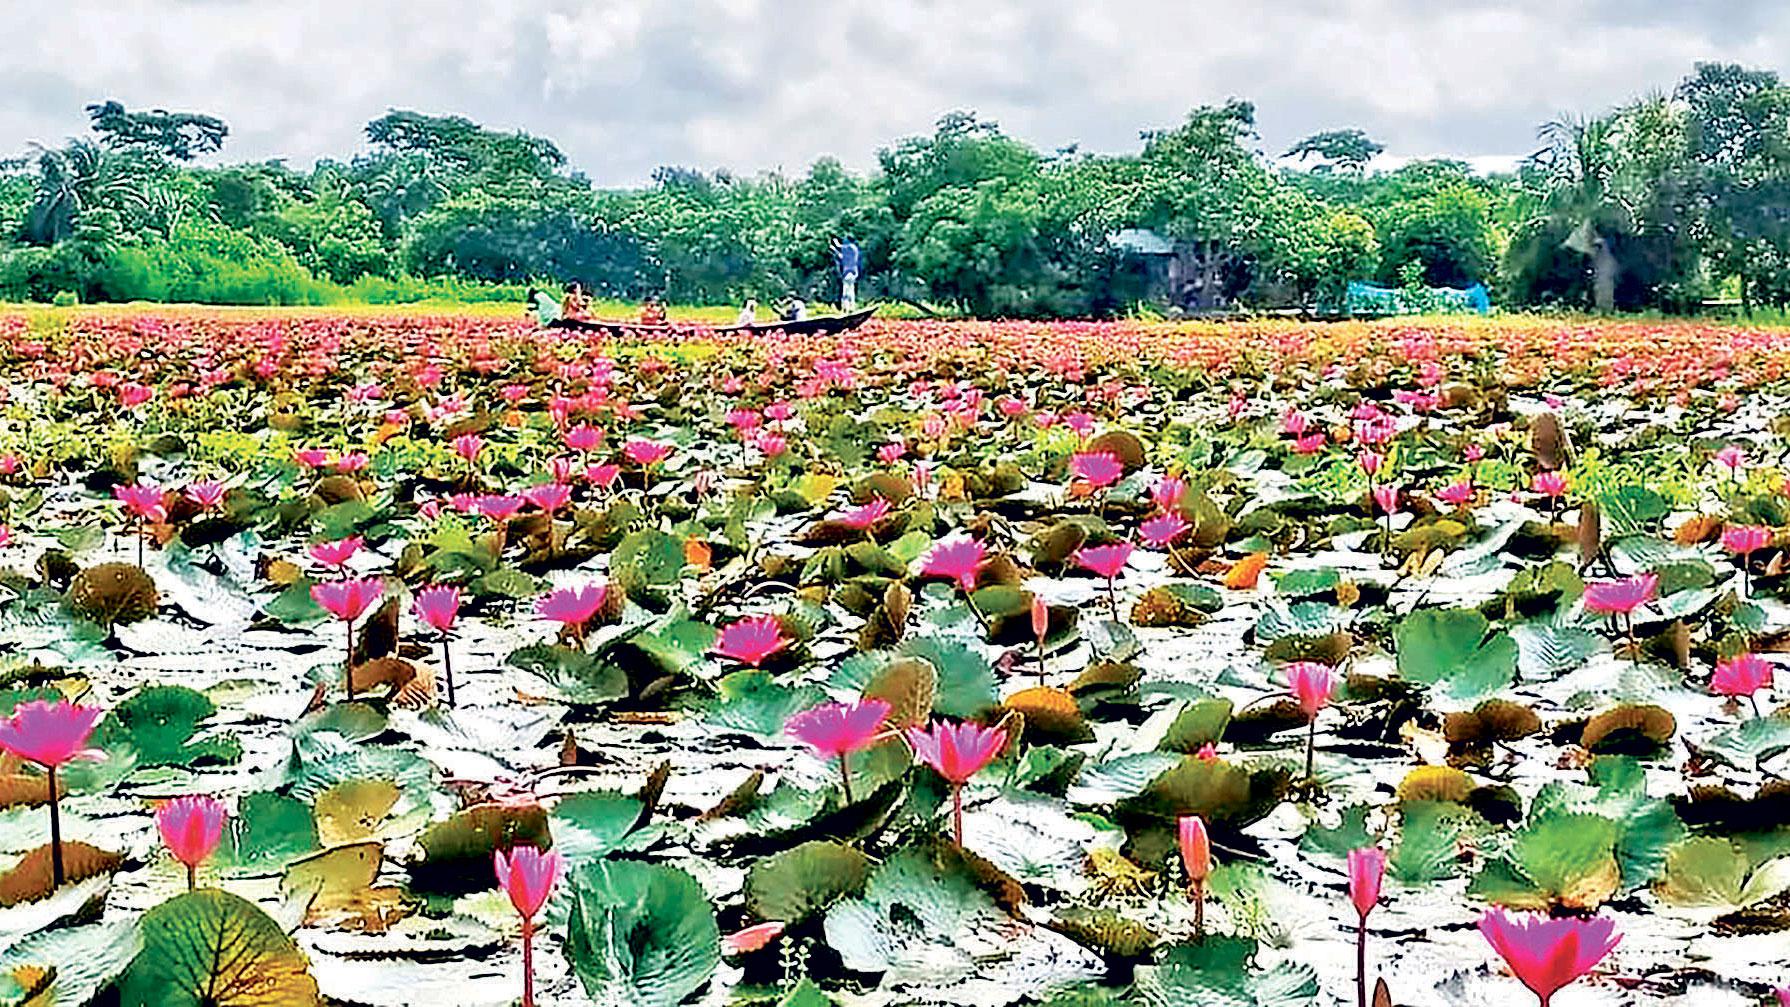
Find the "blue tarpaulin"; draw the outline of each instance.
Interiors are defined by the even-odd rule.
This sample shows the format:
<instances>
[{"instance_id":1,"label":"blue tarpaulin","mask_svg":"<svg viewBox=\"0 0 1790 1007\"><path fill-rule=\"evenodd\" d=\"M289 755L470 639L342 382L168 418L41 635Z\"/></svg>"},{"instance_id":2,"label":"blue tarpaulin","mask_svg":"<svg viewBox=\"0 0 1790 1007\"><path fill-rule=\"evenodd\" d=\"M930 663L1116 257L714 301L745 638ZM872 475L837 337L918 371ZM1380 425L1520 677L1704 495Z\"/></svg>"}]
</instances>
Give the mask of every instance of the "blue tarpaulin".
<instances>
[{"instance_id":1,"label":"blue tarpaulin","mask_svg":"<svg viewBox=\"0 0 1790 1007\"><path fill-rule=\"evenodd\" d=\"M1491 307L1489 293L1482 283L1463 289L1439 287L1413 291L1403 288L1382 287L1354 280L1347 287L1345 309L1350 314L1410 314L1439 312L1450 313L1487 313Z\"/></svg>"}]
</instances>

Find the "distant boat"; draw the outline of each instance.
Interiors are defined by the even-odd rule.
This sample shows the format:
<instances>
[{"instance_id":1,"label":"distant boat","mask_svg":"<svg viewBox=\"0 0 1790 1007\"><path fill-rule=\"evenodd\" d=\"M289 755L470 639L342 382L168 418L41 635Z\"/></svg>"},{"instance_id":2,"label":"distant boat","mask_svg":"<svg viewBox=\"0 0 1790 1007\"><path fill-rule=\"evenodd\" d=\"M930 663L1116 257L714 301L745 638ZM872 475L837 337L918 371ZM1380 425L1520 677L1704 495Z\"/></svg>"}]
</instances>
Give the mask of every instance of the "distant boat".
<instances>
[{"instance_id":1,"label":"distant boat","mask_svg":"<svg viewBox=\"0 0 1790 1007\"><path fill-rule=\"evenodd\" d=\"M647 337L676 333L762 334L817 335L831 335L858 329L874 315L876 307L869 307L848 314L814 317L796 320L720 326L691 323L648 324L592 319L557 319L546 324L548 328L597 333L615 337Z\"/></svg>"}]
</instances>

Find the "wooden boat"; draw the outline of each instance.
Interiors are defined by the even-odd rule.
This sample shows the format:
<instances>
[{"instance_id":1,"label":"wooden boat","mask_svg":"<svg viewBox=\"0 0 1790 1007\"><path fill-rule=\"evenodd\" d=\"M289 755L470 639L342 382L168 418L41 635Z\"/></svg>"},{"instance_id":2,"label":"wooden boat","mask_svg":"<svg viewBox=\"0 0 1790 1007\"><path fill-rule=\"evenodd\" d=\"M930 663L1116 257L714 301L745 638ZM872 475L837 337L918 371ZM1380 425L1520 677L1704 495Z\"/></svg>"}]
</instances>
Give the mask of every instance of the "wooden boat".
<instances>
[{"instance_id":1,"label":"wooden boat","mask_svg":"<svg viewBox=\"0 0 1790 1007\"><path fill-rule=\"evenodd\" d=\"M656 325L595 319L557 319L547 324L548 328L594 333L617 338L648 338L670 334L703 333L757 335L762 334L815 335L832 335L857 329L874 315L876 307L869 307L847 314L806 318L798 321L778 321L745 325L717 326L687 323L671 323Z\"/></svg>"}]
</instances>

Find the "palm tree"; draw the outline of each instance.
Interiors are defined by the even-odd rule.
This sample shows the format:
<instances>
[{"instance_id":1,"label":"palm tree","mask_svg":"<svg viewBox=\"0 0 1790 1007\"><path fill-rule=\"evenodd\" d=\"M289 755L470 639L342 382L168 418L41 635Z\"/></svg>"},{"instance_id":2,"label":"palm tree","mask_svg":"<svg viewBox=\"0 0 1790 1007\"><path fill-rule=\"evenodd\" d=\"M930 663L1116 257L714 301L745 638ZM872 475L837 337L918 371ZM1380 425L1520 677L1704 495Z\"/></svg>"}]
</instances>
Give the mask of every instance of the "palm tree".
<instances>
[{"instance_id":1,"label":"palm tree","mask_svg":"<svg viewBox=\"0 0 1790 1007\"><path fill-rule=\"evenodd\" d=\"M37 190L35 199L26 216L24 234L26 240L40 244L52 244L76 235L81 216L101 208L120 210L141 208L147 200L146 189L126 159L92 142L77 140L60 149L39 148Z\"/></svg>"},{"instance_id":2,"label":"palm tree","mask_svg":"<svg viewBox=\"0 0 1790 1007\"><path fill-rule=\"evenodd\" d=\"M1529 159L1543 176L1542 217L1533 223L1561 223L1570 230L1564 246L1591 258L1594 308L1602 313L1612 311L1620 265L1611 246L1616 235L1632 232L1636 215L1617 185L1620 162L1614 117L1593 120L1569 114L1542 126L1538 133L1543 146Z\"/></svg>"}]
</instances>

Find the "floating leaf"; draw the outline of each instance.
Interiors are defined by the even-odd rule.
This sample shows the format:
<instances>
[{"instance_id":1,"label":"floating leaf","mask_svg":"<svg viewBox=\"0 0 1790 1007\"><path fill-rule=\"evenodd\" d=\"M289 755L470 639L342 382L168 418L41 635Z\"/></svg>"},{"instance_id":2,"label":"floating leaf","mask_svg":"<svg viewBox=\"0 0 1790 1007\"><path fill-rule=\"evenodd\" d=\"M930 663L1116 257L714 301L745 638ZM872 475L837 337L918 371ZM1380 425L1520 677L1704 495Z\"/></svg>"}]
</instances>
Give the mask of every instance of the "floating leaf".
<instances>
[{"instance_id":1,"label":"floating leaf","mask_svg":"<svg viewBox=\"0 0 1790 1007\"><path fill-rule=\"evenodd\" d=\"M752 866L746 878L746 892L749 908L758 919L769 921L780 921L793 926L841 898L859 893L869 877L871 866L869 858L855 848L828 841L812 841L762 859Z\"/></svg>"},{"instance_id":2,"label":"floating leaf","mask_svg":"<svg viewBox=\"0 0 1790 1007\"><path fill-rule=\"evenodd\" d=\"M1395 631L1399 675L1409 681L1435 686L1456 700L1477 700L1509 687L1514 679L1518 653L1516 642L1506 633L1491 631L1486 617L1472 609L1420 609L1402 619Z\"/></svg>"},{"instance_id":3,"label":"floating leaf","mask_svg":"<svg viewBox=\"0 0 1790 1007\"><path fill-rule=\"evenodd\" d=\"M202 761L233 762L241 757L241 744L234 735L217 735L192 742L204 722L216 713L216 706L206 695L188 687L156 685L141 689L112 710L96 729L91 743L108 752L131 752L141 766L189 766Z\"/></svg>"},{"instance_id":4,"label":"floating leaf","mask_svg":"<svg viewBox=\"0 0 1790 1007\"><path fill-rule=\"evenodd\" d=\"M143 947L121 982L121 1000L126 1004L154 1004L160 1007L314 1007L320 1002L316 983L309 974L306 956L268 915L240 897L219 890L202 890L181 895L149 910L142 918Z\"/></svg>"},{"instance_id":5,"label":"floating leaf","mask_svg":"<svg viewBox=\"0 0 1790 1007\"><path fill-rule=\"evenodd\" d=\"M570 874L572 908L566 950L573 970L592 999L601 1004L626 1004L630 1007L674 1007L706 983L719 964L719 930L707 898L693 877L675 868L629 861L595 860Z\"/></svg>"},{"instance_id":6,"label":"floating leaf","mask_svg":"<svg viewBox=\"0 0 1790 1007\"><path fill-rule=\"evenodd\" d=\"M29 852L0 877L0 907L11 907L21 903L45 898L55 890L52 878L52 854L48 843ZM100 849L82 842L64 839L61 844L65 884L73 884L92 878L115 873L125 861L122 855Z\"/></svg>"}]
</instances>

